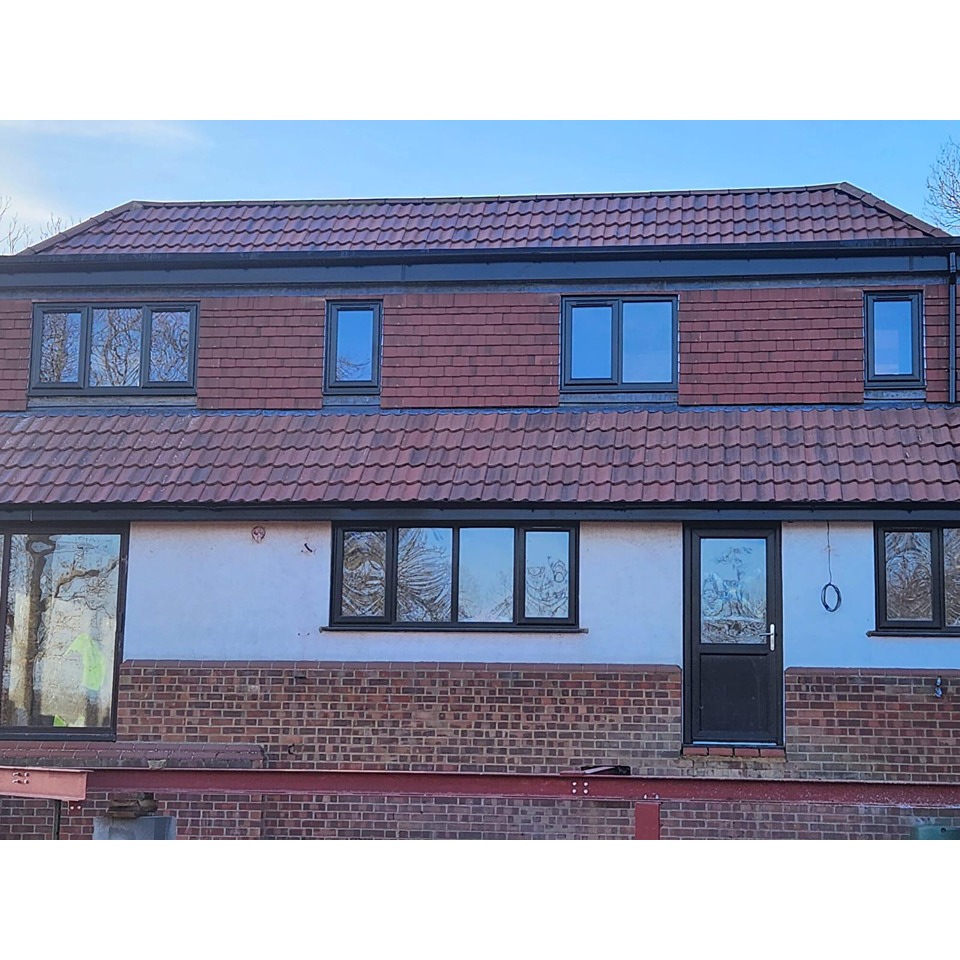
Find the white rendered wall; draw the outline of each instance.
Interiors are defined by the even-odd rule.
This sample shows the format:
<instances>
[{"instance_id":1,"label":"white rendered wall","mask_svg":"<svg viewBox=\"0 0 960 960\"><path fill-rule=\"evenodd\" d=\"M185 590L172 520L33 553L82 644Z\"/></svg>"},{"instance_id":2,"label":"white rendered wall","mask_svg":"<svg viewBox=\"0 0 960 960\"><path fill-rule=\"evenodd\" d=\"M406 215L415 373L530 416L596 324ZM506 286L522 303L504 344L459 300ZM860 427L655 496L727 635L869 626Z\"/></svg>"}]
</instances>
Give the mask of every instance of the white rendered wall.
<instances>
[{"instance_id":1,"label":"white rendered wall","mask_svg":"<svg viewBox=\"0 0 960 960\"><path fill-rule=\"evenodd\" d=\"M331 542L329 524L262 523L266 537L259 544L251 537L254 522L137 524L131 525L124 650L124 659L170 659L517 662L679 664L682 659L682 538L679 524L582 524L580 532L580 623L586 632L564 633L325 631L329 616Z\"/></svg>"},{"instance_id":2,"label":"white rendered wall","mask_svg":"<svg viewBox=\"0 0 960 960\"><path fill-rule=\"evenodd\" d=\"M960 638L885 637L867 636L876 628L873 524L831 523L830 528L833 580L842 592L842 605L836 613L827 613L821 604L820 595L827 578L827 524L798 522L782 524L783 601L783 637L785 666L865 667L944 669L960 669Z\"/></svg>"}]
</instances>

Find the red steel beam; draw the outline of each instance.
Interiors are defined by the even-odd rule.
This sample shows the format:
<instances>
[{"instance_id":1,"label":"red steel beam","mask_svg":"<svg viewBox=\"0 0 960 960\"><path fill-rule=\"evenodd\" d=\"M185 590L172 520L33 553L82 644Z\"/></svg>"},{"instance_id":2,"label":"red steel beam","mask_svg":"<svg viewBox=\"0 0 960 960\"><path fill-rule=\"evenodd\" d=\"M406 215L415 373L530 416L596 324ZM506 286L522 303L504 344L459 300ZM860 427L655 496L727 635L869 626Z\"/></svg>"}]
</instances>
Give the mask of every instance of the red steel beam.
<instances>
[{"instance_id":1,"label":"red steel beam","mask_svg":"<svg viewBox=\"0 0 960 960\"><path fill-rule=\"evenodd\" d=\"M457 773L275 769L98 768L87 771L88 790L163 793L285 794L346 796L359 795L438 797L495 797L499 798L640 801L683 801L687 800L960 807L960 783L685 778Z\"/></svg>"},{"instance_id":2,"label":"red steel beam","mask_svg":"<svg viewBox=\"0 0 960 960\"><path fill-rule=\"evenodd\" d=\"M0 767L0 796L39 799L82 801L86 796L88 771L56 768L22 767Z\"/></svg>"},{"instance_id":3,"label":"red steel beam","mask_svg":"<svg viewBox=\"0 0 960 960\"><path fill-rule=\"evenodd\" d=\"M661 827L660 810L660 802L644 802L635 804L635 840L660 840L660 831Z\"/></svg>"}]
</instances>

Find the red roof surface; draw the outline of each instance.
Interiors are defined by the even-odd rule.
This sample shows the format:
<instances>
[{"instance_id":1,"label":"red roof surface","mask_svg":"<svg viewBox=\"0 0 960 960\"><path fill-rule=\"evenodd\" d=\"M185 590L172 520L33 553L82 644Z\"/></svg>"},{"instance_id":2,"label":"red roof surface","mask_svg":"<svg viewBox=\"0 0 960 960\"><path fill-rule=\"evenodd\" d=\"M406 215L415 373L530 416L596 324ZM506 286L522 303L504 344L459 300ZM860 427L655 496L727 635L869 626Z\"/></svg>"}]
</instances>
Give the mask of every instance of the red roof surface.
<instances>
[{"instance_id":1,"label":"red roof surface","mask_svg":"<svg viewBox=\"0 0 960 960\"><path fill-rule=\"evenodd\" d=\"M341 503L533 503L539 505L795 503L956 503L960 497L960 408L913 407L909 408L708 409L670 410L304 414L126 413L9 414L0 417L0 504L15 505Z\"/></svg>"},{"instance_id":2,"label":"red roof surface","mask_svg":"<svg viewBox=\"0 0 960 960\"><path fill-rule=\"evenodd\" d=\"M354 251L401 251L697 245L931 238L948 234L851 185L842 183L808 187L629 194L470 198L180 203L133 202L100 215L30 248L22 254L169 254Z\"/></svg>"}]
</instances>

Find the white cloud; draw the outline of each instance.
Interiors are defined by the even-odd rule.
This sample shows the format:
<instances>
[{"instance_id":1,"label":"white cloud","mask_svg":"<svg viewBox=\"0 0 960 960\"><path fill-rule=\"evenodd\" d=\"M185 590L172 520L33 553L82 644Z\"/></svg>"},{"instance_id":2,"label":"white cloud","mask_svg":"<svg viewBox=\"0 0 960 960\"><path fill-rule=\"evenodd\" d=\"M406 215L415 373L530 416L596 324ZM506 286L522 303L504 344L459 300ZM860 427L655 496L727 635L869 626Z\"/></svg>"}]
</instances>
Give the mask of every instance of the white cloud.
<instances>
[{"instance_id":1,"label":"white cloud","mask_svg":"<svg viewBox=\"0 0 960 960\"><path fill-rule=\"evenodd\" d=\"M0 121L0 131L17 132L27 135L106 140L116 142L147 144L158 146L181 147L201 143L203 138L195 126L177 121L15 121Z\"/></svg>"}]
</instances>

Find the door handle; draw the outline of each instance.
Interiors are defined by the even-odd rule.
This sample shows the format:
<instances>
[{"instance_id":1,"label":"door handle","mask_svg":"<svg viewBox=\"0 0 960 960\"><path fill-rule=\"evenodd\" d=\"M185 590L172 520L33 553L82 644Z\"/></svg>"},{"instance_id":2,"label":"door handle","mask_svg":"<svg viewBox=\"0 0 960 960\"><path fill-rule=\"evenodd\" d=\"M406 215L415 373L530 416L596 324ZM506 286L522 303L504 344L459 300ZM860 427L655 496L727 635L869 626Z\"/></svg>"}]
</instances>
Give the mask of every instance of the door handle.
<instances>
[{"instance_id":1,"label":"door handle","mask_svg":"<svg viewBox=\"0 0 960 960\"><path fill-rule=\"evenodd\" d=\"M770 623L768 632L769 642L769 649L774 652L776 648L776 629L775 624Z\"/></svg>"}]
</instances>

